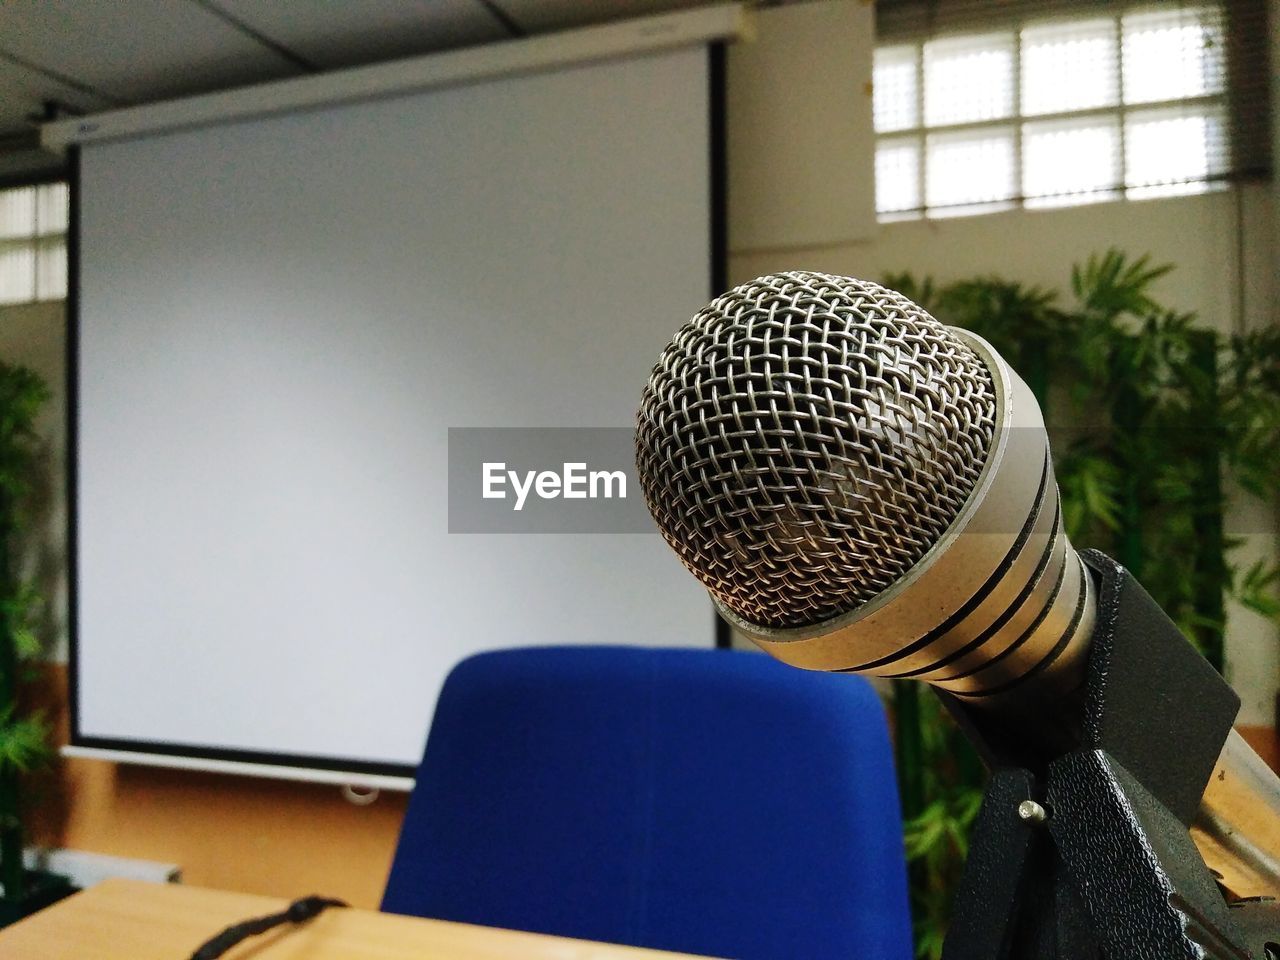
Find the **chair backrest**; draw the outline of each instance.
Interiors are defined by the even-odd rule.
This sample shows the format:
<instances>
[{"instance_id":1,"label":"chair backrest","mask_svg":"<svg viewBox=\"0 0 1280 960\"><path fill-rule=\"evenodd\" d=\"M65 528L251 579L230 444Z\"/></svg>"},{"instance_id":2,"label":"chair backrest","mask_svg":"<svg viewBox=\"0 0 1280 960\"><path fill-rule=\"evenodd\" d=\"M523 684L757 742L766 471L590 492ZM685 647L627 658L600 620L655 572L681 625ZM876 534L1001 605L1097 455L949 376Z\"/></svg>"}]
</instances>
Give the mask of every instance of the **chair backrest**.
<instances>
[{"instance_id":1,"label":"chair backrest","mask_svg":"<svg viewBox=\"0 0 1280 960\"><path fill-rule=\"evenodd\" d=\"M458 664L444 686L381 906L387 911L744 960L909 960L911 951L901 822L889 739L882 705L861 677L800 672L755 653L615 647L523 648L479 655Z\"/></svg>"}]
</instances>

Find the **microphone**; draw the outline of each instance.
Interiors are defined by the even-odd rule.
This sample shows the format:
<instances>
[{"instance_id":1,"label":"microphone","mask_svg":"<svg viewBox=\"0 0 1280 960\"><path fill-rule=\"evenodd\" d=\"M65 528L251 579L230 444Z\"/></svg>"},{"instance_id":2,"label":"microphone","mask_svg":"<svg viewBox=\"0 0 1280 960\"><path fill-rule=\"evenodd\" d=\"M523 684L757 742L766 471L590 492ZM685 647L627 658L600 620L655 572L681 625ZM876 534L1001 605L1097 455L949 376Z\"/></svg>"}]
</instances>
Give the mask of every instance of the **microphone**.
<instances>
[{"instance_id":1,"label":"microphone","mask_svg":"<svg viewBox=\"0 0 1280 960\"><path fill-rule=\"evenodd\" d=\"M794 667L922 680L984 714L1045 757L1071 748L1096 614L1095 585L1066 534L1041 411L1029 388L988 343L970 332L945 326L908 299L875 283L809 272L788 272L755 279L717 298L678 331L652 370L638 413L636 463L645 500L662 534L686 567L705 585L723 618L767 652ZM1234 732L1205 793L1194 837L1208 863L1238 896L1280 892L1280 783Z\"/></svg>"},{"instance_id":2,"label":"microphone","mask_svg":"<svg viewBox=\"0 0 1280 960\"><path fill-rule=\"evenodd\" d=\"M1095 613L1089 578L1065 534L1041 412L1029 389L985 341L943 325L912 302L874 283L810 273L788 273L757 279L718 298L689 322L664 351L645 389L639 416L637 460L643 493L662 533L732 625L778 658L794 666L924 680L984 708L999 710L1078 687Z\"/></svg>"}]
</instances>

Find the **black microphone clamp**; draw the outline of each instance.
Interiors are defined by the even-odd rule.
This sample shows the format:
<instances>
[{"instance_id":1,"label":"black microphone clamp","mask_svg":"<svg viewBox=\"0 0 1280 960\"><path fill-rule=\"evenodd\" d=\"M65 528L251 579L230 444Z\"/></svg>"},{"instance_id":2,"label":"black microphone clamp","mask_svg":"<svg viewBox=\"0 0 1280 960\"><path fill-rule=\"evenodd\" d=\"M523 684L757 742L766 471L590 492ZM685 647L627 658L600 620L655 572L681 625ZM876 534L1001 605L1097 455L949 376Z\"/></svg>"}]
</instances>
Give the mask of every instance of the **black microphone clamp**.
<instances>
[{"instance_id":1,"label":"black microphone clamp","mask_svg":"<svg viewBox=\"0 0 1280 960\"><path fill-rule=\"evenodd\" d=\"M1229 902L1190 836L1205 789L1231 732L1241 701L1227 683L1186 641L1176 627L1126 569L1099 551L1081 552L1098 588L1098 614L1083 693L1078 702L1079 744L1049 759L1036 758L986 715L942 691L937 692L993 771L974 829L942 960L1280 960L1280 904L1262 897Z\"/></svg>"}]
</instances>

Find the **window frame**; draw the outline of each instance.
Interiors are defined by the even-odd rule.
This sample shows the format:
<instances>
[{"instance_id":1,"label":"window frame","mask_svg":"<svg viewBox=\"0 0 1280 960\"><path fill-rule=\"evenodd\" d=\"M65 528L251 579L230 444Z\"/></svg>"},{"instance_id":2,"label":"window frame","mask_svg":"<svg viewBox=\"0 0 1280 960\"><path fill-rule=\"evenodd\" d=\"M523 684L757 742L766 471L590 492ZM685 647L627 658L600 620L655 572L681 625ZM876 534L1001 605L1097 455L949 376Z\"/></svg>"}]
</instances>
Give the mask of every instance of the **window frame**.
<instances>
[{"instance_id":1,"label":"window frame","mask_svg":"<svg viewBox=\"0 0 1280 960\"><path fill-rule=\"evenodd\" d=\"M66 259L69 255L70 233L70 178L65 172L51 171L34 176L0 178L0 195L12 191L32 189L37 190L32 215L32 233L23 235L0 236L0 255L11 250L30 250L33 261L30 294L22 299L0 299L0 309L61 301L68 298L69 278ZM40 219L40 188L60 185L66 189L66 212L56 230L42 230ZM53 285L52 291L41 288L42 264L47 262L49 248L61 246L63 265L60 270L62 283Z\"/></svg>"},{"instance_id":2,"label":"window frame","mask_svg":"<svg viewBox=\"0 0 1280 960\"><path fill-rule=\"evenodd\" d=\"M1230 162L1216 171L1210 157L1204 177L1156 185L1129 182L1128 123L1133 115L1190 110L1206 116L1218 113L1224 131L1230 130L1229 49L1223 49L1222 88L1213 93L1133 102L1127 101L1125 72L1125 17L1159 10L1147 3L1119 4L1111 11L1092 10L1075 15L1063 13L1034 18L1022 16L1002 24L976 25L927 36L893 38L876 44L875 51L908 47L912 49L915 87L915 126L873 131L877 155L882 144L913 142L917 156L915 183L917 207L881 211L877 197L876 212L878 223L936 219L999 212L1011 209L1054 209L1066 206L1145 199L1160 196L1196 194L1222 189L1230 176ZM1023 34L1026 29L1087 23L1109 19L1115 75L1115 103L1040 113L1025 113L1023 101ZM926 91L925 46L933 40L1011 34L1011 112L1006 116L932 125L926 121ZM1069 189L1053 194L1027 195L1024 145L1027 126L1106 118L1116 124L1116 183L1094 189ZM1012 128L1013 175L1012 194L1006 198L950 204L928 203L929 134L1000 132ZM1214 12L1225 27L1228 15L1222 2L1197 3L1190 9ZM1225 132L1227 151L1231 150L1230 134Z\"/></svg>"}]
</instances>

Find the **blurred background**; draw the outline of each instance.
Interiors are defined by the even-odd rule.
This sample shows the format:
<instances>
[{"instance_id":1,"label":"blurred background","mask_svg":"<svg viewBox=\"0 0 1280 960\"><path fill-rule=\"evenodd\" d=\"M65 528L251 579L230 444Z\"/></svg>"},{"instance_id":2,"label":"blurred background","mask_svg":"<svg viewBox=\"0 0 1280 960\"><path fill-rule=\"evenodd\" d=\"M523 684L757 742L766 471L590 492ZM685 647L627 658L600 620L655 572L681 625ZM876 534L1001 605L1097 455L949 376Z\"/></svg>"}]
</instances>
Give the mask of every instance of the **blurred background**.
<instances>
[{"instance_id":1,"label":"blurred background","mask_svg":"<svg viewBox=\"0 0 1280 960\"><path fill-rule=\"evenodd\" d=\"M775 271L803 269L879 280L917 300L942 321L978 330L1021 372L1046 410L1072 542L1106 550L1128 566L1242 697L1239 728L1269 762L1280 760L1275 730L1280 679L1280 542L1275 525L1280 466L1280 198L1272 170L1280 136L1273 103L1280 90L1280 4L1275 0L1149 3L1035 0L813 0L751 7L749 35L712 56L711 151L712 279L723 287ZM318 888L366 906L378 903L406 803L393 789L360 806L330 785L56 755L69 738L70 520L68 397L69 290L70 159L39 136L40 125L200 94L332 73L427 54L490 49L700 5L666 1L479 0L268 3L255 0L131 0L110 4L17 0L0 5L0 324L3 526L11 542L0 581L12 657L0 696L0 766L22 782L22 819L32 844L178 867L189 882L287 896ZM978 762L925 692L908 685L883 688L895 731L920 952L935 956L983 781ZM637 349L645 364L699 302L653 302L659 329ZM335 203L359 206L375 167L338 172ZM260 243L266 217L219 223L220 236ZM679 108L651 87L654 130ZM530 215L563 219L562 197ZM126 341L139 358L164 344ZM388 267L378 284L400 282ZM643 301L643 284L624 298Z\"/></svg>"}]
</instances>

